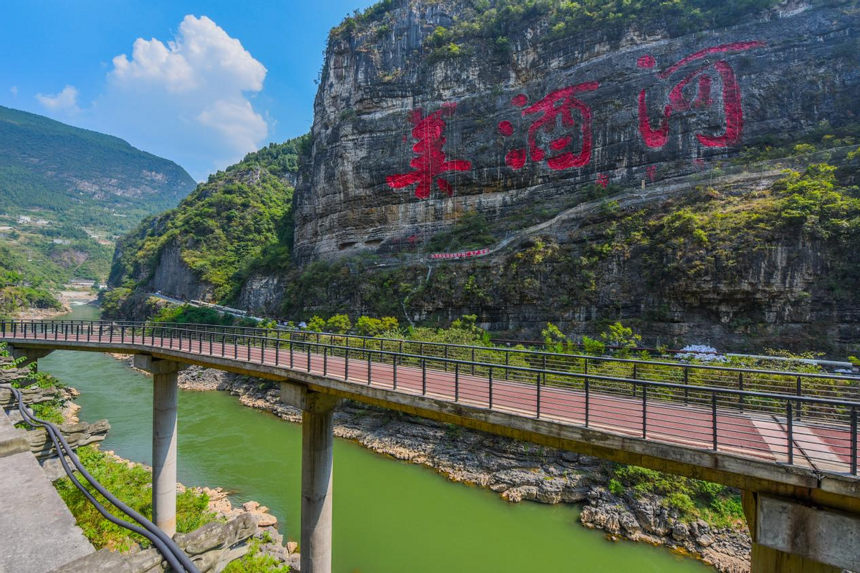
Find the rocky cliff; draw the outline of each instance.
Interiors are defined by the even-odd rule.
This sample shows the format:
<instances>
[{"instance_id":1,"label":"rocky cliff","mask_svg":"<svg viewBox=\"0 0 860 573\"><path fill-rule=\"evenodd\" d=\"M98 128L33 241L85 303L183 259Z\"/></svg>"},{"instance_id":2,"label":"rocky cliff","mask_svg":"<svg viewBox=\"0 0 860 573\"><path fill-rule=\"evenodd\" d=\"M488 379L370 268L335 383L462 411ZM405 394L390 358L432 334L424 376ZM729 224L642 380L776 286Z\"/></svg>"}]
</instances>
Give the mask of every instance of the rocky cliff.
<instances>
[{"instance_id":1,"label":"rocky cliff","mask_svg":"<svg viewBox=\"0 0 860 573\"><path fill-rule=\"evenodd\" d=\"M222 300L234 294L237 282L251 273L288 260L293 231L291 203L297 163L297 150L306 138L298 138L281 144L274 144L246 156L241 162L211 176L175 209L145 220L131 233L117 244L109 280L112 286L133 285L139 290L150 292L159 290L179 298L210 300Z\"/></svg>"},{"instance_id":2,"label":"rocky cliff","mask_svg":"<svg viewBox=\"0 0 860 573\"><path fill-rule=\"evenodd\" d=\"M481 9L468 0L416 1L381 2L377 10L335 29L330 39L315 106L312 155L303 167L295 201L295 259L301 263L364 252L430 255L432 238L454 224L464 212L479 211L489 220L498 241L518 231L517 219L537 206L549 215L583 200L585 189L621 187L628 194L713 169L746 146L762 146L798 138L824 122L837 126L859 121L858 3L844 1L727 3L700 9L724 24L718 29L679 28L674 21L648 17L661 3L644 1L642 11L617 7L618 25L610 17L588 29L566 31L563 9L548 1L518 12L506 2L484 2ZM592 2L594 11L612 12L611 3Z\"/></svg>"},{"instance_id":3,"label":"rocky cliff","mask_svg":"<svg viewBox=\"0 0 860 573\"><path fill-rule=\"evenodd\" d=\"M548 321L575 335L598 333L608 321L621 320L639 329L648 345L700 343L756 351L774 347L854 353L860 329L860 270L845 254L860 248L860 99L860 5L857 0L688 2L510 2L386 0L347 20L331 32L310 136L302 141L289 230L285 221L272 244L218 271L219 252L207 236L236 235L225 218L190 198L172 217L206 223L198 234L148 226L146 242L123 244L115 281L134 279L138 287L220 300L260 313L295 321L338 313L397 316L401 323L445 324L464 314L476 314L484 329L533 338ZM261 193L264 187L247 178L246 193Z\"/></svg>"}]
</instances>

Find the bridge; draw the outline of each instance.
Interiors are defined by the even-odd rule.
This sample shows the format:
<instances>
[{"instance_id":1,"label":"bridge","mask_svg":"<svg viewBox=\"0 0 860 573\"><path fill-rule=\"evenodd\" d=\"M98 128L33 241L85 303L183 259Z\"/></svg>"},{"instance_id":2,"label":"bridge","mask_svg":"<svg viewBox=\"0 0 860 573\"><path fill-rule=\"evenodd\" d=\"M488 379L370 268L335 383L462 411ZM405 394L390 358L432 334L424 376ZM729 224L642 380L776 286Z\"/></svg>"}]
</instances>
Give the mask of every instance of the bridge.
<instances>
[{"instance_id":1,"label":"bridge","mask_svg":"<svg viewBox=\"0 0 860 573\"><path fill-rule=\"evenodd\" d=\"M177 373L189 363L280 382L282 401L303 410L301 554L303 573L331 572L333 410L344 398L526 441L740 488L753 541L752 568L753 572L860 570L860 478L858 474L858 415L860 411L860 378L790 371L775 371L551 353L518 348L494 348L343 335L248 328L145 322L76 321L2 321L0 335L15 355L30 363L55 350L133 353L135 366L153 374L153 522L169 536L175 534L177 446Z\"/></svg>"}]
</instances>

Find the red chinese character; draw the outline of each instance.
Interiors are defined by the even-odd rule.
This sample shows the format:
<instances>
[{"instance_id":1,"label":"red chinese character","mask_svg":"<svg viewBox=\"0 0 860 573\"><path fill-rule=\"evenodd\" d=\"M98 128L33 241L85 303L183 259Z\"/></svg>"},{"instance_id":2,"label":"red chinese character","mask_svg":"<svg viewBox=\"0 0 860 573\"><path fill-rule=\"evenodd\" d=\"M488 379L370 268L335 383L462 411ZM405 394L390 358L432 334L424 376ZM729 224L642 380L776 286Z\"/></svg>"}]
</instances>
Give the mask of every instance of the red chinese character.
<instances>
[{"instance_id":1,"label":"red chinese character","mask_svg":"<svg viewBox=\"0 0 860 573\"><path fill-rule=\"evenodd\" d=\"M663 116L657 129L652 129L644 88L639 95L639 131L648 147L658 149L664 146L668 138L669 130L669 119L673 112L683 112L695 108L707 107L713 104L711 93L713 78L707 74L712 68L719 77L722 84L722 92L725 126L723 135L715 136L696 134L702 145L709 147L726 147L739 144L742 138L743 122L742 95L733 69L724 59L711 64L707 64L692 71L677 83L668 94L669 105L665 106ZM681 60L658 74L659 79L667 80L670 76L689 63L701 60L710 55L736 53L765 46L764 42L752 41L727 44L704 49ZM656 67L656 61L651 55L639 57L637 63L638 67L650 69ZM696 83L697 97L691 103L684 93L685 87Z\"/></svg>"},{"instance_id":2,"label":"red chinese character","mask_svg":"<svg viewBox=\"0 0 860 573\"><path fill-rule=\"evenodd\" d=\"M452 116L456 109L456 103L442 105L441 109L425 117L422 109L417 109L412 112L411 120L413 124L412 135L418 142L412 148L417 157L411 159L410 166L414 170L410 172L386 177L388 186L393 189L401 189L417 183L414 195L420 199L427 199L430 195L434 181L439 188L450 197L453 193L453 188L450 183L438 175L453 171L469 171L473 165L470 161L460 160L448 161L443 149L446 139L442 134L446 125L444 119Z\"/></svg>"},{"instance_id":3,"label":"red chinese character","mask_svg":"<svg viewBox=\"0 0 860 573\"><path fill-rule=\"evenodd\" d=\"M609 182L609 177L605 174L599 174L597 178L597 185L603 186L604 190L607 186Z\"/></svg>"},{"instance_id":4,"label":"red chinese character","mask_svg":"<svg viewBox=\"0 0 860 573\"><path fill-rule=\"evenodd\" d=\"M516 170L522 169L529 155L533 161L539 162L545 159L549 167L554 170L562 170L574 167L582 167L590 163L592 148L592 113L590 107L574 96L581 92L593 91L599 88L598 82L587 82L553 91L541 100L527 108L528 98L524 95L517 95L512 101L513 106L526 108L520 113L524 118L530 115L541 114L530 126L528 134L528 149L520 148L509 151L506 156L506 164ZM547 151L538 144L537 136L539 131L550 133L555 131L559 120L564 128L573 128L576 124L573 114L574 110L579 111L582 137L582 148L578 154L566 150L573 139L571 136L564 136L551 140L548 147L553 151L560 153L547 157ZM515 132L510 121L502 121L498 127L500 133L507 138Z\"/></svg>"},{"instance_id":5,"label":"red chinese character","mask_svg":"<svg viewBox=\"0 0 860 573\"><path fill-rule=\"evenodd\" d=\"M646 172L648 177L651 182L653 182L656 180L657 172L657 167L653 165L648 167L647 166Z\"/></svg>"}]
</instances>

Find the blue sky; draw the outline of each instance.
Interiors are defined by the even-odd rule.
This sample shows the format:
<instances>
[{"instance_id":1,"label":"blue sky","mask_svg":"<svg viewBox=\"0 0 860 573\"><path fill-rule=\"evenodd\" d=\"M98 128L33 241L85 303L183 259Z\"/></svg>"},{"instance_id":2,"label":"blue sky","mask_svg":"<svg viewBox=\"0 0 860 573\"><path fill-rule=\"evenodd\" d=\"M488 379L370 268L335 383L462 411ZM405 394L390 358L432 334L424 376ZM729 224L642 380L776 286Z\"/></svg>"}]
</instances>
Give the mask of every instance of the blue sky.
<instances>
[{"instance_id":1,"label":"blue sky","mask_svg":"<svg viewBox=\"0 0 860 573\"><path fill-rule=\"evenodd\" d=\"M328 31L353 10L367 8L374 0L253 1L77 0L6 0L0 4L0 105L37 113L71 124L119 136L139 148L176 161L200 181L215 170L236 162L247 152L273 141L280 142L308 131L312 122L315 81L321 68Z\"/></svg>"}]
</instances>

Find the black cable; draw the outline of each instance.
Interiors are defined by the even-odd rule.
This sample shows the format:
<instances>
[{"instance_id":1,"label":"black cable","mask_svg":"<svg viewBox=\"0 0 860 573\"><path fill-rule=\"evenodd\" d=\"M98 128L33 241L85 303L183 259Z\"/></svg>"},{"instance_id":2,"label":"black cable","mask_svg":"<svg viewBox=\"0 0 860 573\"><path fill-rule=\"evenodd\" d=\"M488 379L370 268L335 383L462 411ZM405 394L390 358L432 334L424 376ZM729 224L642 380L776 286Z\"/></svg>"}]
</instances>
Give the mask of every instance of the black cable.
<instances>
[{"instance_id":1,"label":"black cable","mask_svg":"<svg viewBox=\"0 0 860 573\"><path fill-rule=\"evenodd\" d=\"M31 415L23 401L22 393L10 385L10 389L15 396L23 419L31 426L45 428L56 449L64 470L76 488L80 490L94 507L107 519L113 523L140 535L149 540L162 555L175 572L200 573L188 556L180 549L173 540L142 515L118 499L100 484L83 466L75 453L56 426L51 423ZM131 524L109 513L76 477L66 461L66 455L93 488L118 509L140 524L143 528Z\"/></svg>"}]
</instances>

